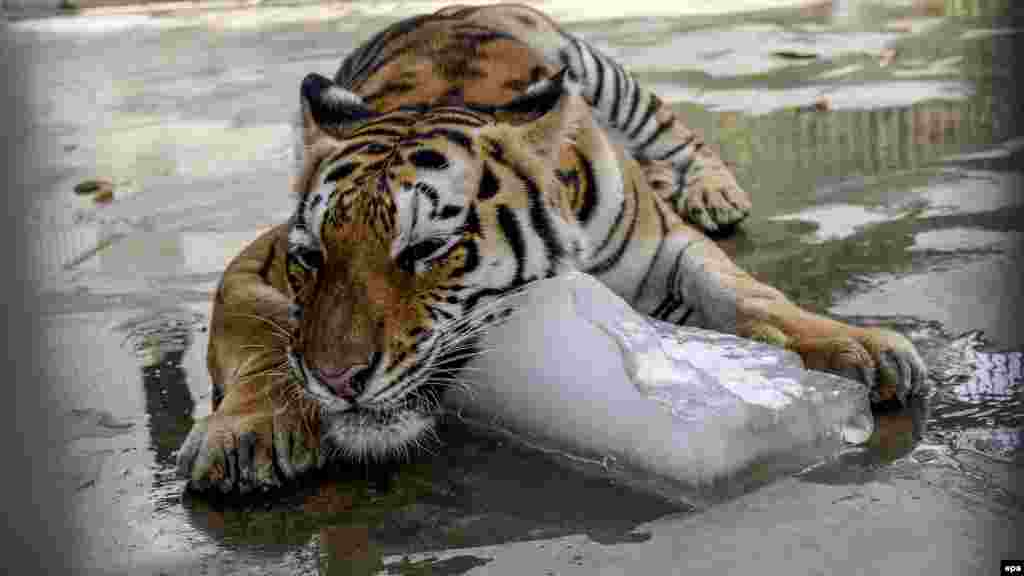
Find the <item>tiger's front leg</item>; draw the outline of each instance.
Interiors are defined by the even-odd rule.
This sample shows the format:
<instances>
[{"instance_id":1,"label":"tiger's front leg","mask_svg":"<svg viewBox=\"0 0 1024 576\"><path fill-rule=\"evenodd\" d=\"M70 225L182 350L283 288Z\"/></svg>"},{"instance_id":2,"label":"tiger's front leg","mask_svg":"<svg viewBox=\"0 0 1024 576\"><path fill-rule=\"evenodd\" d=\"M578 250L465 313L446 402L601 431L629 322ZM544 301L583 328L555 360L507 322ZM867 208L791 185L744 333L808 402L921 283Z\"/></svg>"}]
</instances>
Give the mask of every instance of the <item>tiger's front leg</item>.
<instances>
[{"instance_id":1,"label":"tiger's front leg","mask_svg":"<svg viewBox=\"0 0 1024 576\"><path fill-rule=\"evenodd\" d=\"M228 266L216 295L210 329L210 344L207 356L208 369L213 383L213 414L196 421L178 453L178 474L187 479L190 488L201 491L214 490L243 493L276 487L320 465L322 453L319 429L320 412L302 397L300 388L290 380L286 347L292 335L288 310L290 301L280 285L286 251L286 226L280 226L263 235L247 247Z\"/></svg>"},{"instance_id":2,"label":"tiger's front leg","mask_svg":"<svg viewBox=\"0 0 1024 576\"><path fill-rule=\"evenodd\" d=\"M275 488L317 467L320 455L318 436L305 430L303 422L295 412L251 407L234 413L216 412L196 422L179 452L178 461L178 473L188 481L189 488L198 491L218 490L224 493L235 492L243 494Z\"/></svg>"},{"instance_id":3,"label":"tiger's front leg","mask_svg":"<svg viewBox=\"0 0 1024 576\"><path fill-rule=\"evenodd\" d=\"M662 319L731 333L781 346L799 353L808 368L836 373L864 383L871 391L872 402L877 403L895 399L904 403L909 395L920 393L925 387L926 368L914 346L907 338L890 330L853 326L800 308L778 290L757 280L741 269L710 239L684 224L678 224L665 239L634 305L639 309Z\"/></svg>"}]
</instances>

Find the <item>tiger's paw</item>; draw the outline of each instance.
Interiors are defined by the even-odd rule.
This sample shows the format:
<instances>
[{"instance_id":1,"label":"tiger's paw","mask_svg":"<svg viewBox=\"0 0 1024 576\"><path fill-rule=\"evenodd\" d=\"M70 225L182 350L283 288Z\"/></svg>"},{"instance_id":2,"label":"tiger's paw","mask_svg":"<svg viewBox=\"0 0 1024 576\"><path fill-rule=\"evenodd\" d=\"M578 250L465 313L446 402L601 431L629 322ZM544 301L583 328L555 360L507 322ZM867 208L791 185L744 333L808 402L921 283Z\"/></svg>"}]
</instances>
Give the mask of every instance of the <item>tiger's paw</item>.
<instances>
[{"instance_id":1,"label":"tiger's paw","mask_svg":"<svg viewBox=\"0 0 1024 576\"><path fill-rule=\"evenodd\" d=\"M733 227L749 215L752 205L749 195L738 184L732 174L723 168L719 170L706 170L688 179L683 189L683 193L675 206L677 212L684 215L687 220L709 233L723 232Z\"/></svg>"},{"instance_id":2,"label":"tiger's paw","mask_svg":"<svg viewBox=\"0 0 1024 576\"><path fill-rule=\"evenodd\" d=\"M729 231L749 215L752 205L749 194L739 186L732 174L725 168L706 168L688 177L684 181L670 164L659 162L650 162L643 165L642 169L648 182L658 195L671 206L678 215L707 233L721 233Z\"/></svg>"},{"instance_id":3,"label":"tiger's paw","mask_svg":"<svg viewBox=\"0 0 1024 576\"><path fill-rule=\"evenodd\" d=\"M927 368L913 344L905 337L893 331L874 328L858 328L851 335L812 339L800 342L793 346L803 359L807 368L835 373L861 382L869 387L871 403L878 404L895 400L906 406L909 397L923 394L927 388Z\"/></svg>"},{"instance_id":4,"label":"tiger's paw","mask_svg":"<svg viewBox=\"0 0 1024 576\"><path fill-rule=\"evenodd\" d=\"M268 491L315 468L319 461L319 438L305 427L300 419L287 413L274 415L265 413L241 415L226 415L216 413L196 422L178 453L177 466L179 475L187 479L189 489L200 492L215 491L244 494L257 490Z\"/></svg>"}]
</instances>

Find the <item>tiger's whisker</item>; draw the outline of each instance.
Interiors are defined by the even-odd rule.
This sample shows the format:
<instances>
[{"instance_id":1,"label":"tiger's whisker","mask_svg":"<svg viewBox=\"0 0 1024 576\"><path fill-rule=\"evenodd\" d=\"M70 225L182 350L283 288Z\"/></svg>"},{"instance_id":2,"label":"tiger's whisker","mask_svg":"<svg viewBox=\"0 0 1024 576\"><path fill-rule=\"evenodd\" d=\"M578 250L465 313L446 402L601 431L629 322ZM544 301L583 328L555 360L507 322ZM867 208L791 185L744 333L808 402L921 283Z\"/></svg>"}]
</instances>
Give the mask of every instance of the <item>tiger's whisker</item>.
<instances>
[{"instance_id":1,"label":"tiger's whisker","mask_svg":"<svg viewBox=\"0 0 1024 576\"><path fill-rule=\"evenodd\" d=\"M240 313L227 313L228 316L249 318L257 320L268 324L276 330L270 333L278 337L286 340L290 342L293 337L291 331L276 321L256 314Z\"/></svg>"}]
</instances>

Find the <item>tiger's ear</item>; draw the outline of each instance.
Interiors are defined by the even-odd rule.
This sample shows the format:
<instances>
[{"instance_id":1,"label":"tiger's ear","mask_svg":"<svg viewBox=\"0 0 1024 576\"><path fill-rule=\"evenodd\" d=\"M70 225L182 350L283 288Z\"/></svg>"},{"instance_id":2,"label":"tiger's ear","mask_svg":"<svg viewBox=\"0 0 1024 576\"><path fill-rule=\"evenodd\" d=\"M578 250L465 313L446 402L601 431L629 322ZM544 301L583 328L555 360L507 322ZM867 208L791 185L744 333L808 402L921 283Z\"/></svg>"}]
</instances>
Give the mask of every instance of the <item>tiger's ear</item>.
<instances>
[{"instance_id":1,"label":"tiger's ear","mask_svg":"<svg viewBox=\"0 0 1024 576\"><path fill-rule=\"evenodd\" d=\"M523 95L502 106L495 108L494 112L499 120L512 123L521 141L527 144L537 155L556 162L562 144L573 139L578 131L586 107L579 97L579 85L568 78L567 69L564 68L553 76L532 84ZM517 123L513 118L526 120Z\"/></svg>"},{"instance_id":2,"label":"tiger's ear","mask_svg":"<svg viewBox=\"0 0 1024 576\"><path fill-rule=\"evenodd\" d=\"M322 75L311 73L303 79L300 90L303 141L306 146L310 146L325 132L336 135L352 124L376 116L376 112L367 107L360 96L342 88Z\"/></svg>"}]
</instances>

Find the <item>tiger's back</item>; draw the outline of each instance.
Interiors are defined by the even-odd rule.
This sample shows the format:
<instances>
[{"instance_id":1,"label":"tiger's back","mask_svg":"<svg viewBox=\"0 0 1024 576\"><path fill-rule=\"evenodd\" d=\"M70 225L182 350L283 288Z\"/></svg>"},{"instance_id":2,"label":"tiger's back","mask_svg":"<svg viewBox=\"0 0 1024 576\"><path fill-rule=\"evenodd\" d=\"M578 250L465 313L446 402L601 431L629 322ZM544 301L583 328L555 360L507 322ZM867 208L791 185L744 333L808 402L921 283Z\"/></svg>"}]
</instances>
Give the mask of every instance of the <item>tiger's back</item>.
<instances>
[{"instance_id":1,"label":"tiger's back","mask_svg":"<svg viewBox=\"0 0 1024 576\"><path fill-rule=\"evenodd\" d=\"M565 68L571 79L581 84L581 94L602 131L639 164L642 177L674 213L706 232L728 231L750 213L751 201L719 156L665 104L621 65L584 40L560 28L550 17L526 5L501 4L486 6L450 6L431 14L404 19L379 32L346 57L333 79L337 85L359 95L374 111L385 112L408 106L502 105L523 94L527 88ZM562 175L575 181L585 180L591 174L567 149L562 156Z\"/></svg>"},{"instance_id":2,"label":"tiger's back","mask_svg":"<svg viewBox=\"0 0 1024 576\"><path fill-rule=\"evenodd\" d=\"M376 34L344 59L334 78L335 83L361 96L367 105L380 112L388 112L404 107L427 108L443 106L501 106L524 94L528 87L552 76L557 70L546 57L545 49L565 42L566 38L556 23L543 13L523 5L503 4L479 7L453 5L433 13L402 20ZM559 173L571 197L566 201L583 223L589 220L597 203L586 195L597 191L593 184L596 177L591 152L585 149L589 139L579 138L562 146ZM608 160L626 160L624 156Z\"/></svg>"},{"instance_id":3,"label":"tiger's back","mask_svg":"<svg viewBox=\"0 0 1024 576\"><path fill-rule=\"evenodd\" d=\"M537 48L557 41L561 31L547 16L525 6L500 5L483 7L450 6L435 13L403 20L378 33L344 60L334 79L337 84L360 95L368 105L382 113L404 106L456 106L464 104L501 105L522 94L529 85L552 75L555 71Z\"/></svg>"}]
</instances>

